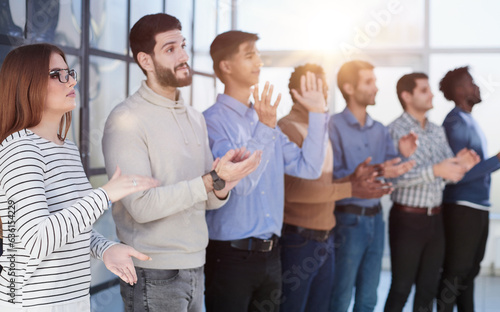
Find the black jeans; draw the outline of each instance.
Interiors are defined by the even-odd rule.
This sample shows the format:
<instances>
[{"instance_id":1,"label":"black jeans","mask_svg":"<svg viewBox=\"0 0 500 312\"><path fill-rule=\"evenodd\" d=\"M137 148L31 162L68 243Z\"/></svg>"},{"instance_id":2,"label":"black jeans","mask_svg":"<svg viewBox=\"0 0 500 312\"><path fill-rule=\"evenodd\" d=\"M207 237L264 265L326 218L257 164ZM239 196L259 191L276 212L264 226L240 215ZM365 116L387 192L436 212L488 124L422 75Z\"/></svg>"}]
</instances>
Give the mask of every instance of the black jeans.
<instances>
[{"instance_id":1,"label":"black jeans","mask_svg":"<svg viewBox=\"0 0 500 312\"><path fill-rule=\"evenodd\" d=\"M211 240L207 248L207 260L205 266L205 303L207 312L241 312L250 311L275 312L279 309L282 287L280 252L279 247L274 247L272 251L266 252L240 250L231 247L229 242L215 241Z\"/></svg>"},{"instance_id":2,"label":"black jeans","mask_svg":"<svg viewBox=\"0 0 500 312\"><path fill-rule=\"evenodd\" d=\"M416 287L413 310L415 312L432 312L433 301L437 294L439 281L439 273L444 259L444 233L441 213L431 216L424 214L407 213L391 208L389 220L389 238L391 254L392 281L384 312L395 311L402 311L414 283Z\"/></svg>"},{"instance_id":3,"label":"black jeans","mask_svg":"<svg viewBox=\"0 0 500 312\"><path fill-rule=\"evenodd\" d=\"M438 311L452 311L455 304L457 305L458 312L474 312L474 280L480 270L480 264L484 256L485 251L489 225L489 212L455 204L446 204L444 207L443 216L446 246L445 253L445 258L438 296L437 307Z\"/></svg>"}]
</instances>

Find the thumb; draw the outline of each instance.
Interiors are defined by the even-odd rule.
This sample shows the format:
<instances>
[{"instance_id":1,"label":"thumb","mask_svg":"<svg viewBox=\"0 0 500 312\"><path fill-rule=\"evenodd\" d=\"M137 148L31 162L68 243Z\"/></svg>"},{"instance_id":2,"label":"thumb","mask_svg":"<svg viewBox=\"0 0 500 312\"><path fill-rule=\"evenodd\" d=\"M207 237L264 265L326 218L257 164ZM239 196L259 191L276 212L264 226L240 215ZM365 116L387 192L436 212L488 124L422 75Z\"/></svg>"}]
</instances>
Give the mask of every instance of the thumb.
<instances>
[{"instance_id":1,"label":"thumb","mask_svg":"<svg viewBox=\"0 0 500 312\"><path fill-rule=\"evenodd\" d=\"M371 156L370 156L366 158L363 163L366 165L367 165L371 162L372 158Z\"/></svg>"},{"instance_id":2,"label":"thumb","mask_svg":"<svg viewBox=\"0 0 500 312\"><path fill-rule=\"evenodd\" d=\"M132 257L134 257L142 261L152 260L152 258L147 255L142 253L138 251L133 248L132 247L129 255Z\"/></svg>"},{"instance_id":3,"label":"thumb","mask_svg":"<svg viewBox=\"0 0 500 312\"><path fill-rule=\"evenodd\" d=\"M118 178L121 174L121 170L119 166L117 164L116 169L113 175L110 180L112 180Z\"/></svg>"}]
</instances>

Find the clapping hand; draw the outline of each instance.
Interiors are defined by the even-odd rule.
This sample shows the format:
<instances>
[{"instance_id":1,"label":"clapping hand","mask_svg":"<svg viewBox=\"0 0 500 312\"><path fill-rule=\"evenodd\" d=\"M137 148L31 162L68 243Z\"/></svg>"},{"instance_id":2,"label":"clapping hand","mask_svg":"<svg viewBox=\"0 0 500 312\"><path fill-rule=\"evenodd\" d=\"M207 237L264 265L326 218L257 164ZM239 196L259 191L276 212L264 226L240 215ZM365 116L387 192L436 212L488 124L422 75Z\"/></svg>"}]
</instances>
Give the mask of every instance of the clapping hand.
<instances>
[{"instance_id":1,"label":"clapping hand","mask_svg":"<svg viewBox=\"0 0 500 312\"><path fill-rule=\"evenodd\" d=\"M306 108L310 112L324 113L327 110L326 105L326 101L325 96L323 92L323 82L320 78L316 79L316 75L308 71L306 74L301 77L301 88L300 92L294 89L291 90L295 99Z\"/></svg>"}]
</instances>

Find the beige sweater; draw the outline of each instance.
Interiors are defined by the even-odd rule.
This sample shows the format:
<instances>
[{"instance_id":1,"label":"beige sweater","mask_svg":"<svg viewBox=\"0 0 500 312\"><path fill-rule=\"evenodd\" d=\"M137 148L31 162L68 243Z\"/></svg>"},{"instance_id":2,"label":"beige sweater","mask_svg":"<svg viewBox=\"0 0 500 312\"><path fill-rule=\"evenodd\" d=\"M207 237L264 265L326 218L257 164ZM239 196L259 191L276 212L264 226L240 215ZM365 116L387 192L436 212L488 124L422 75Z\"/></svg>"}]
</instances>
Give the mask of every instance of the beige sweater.
<instances>
[{"instance_id":1,"label":"beige sweater","mask_svg":"<svg viewBox=\"0 0 500 312\"><path fill-rule=\"evenodd\" d=\"M155 93L143 82L139 90L113 109L106 123L102 143L108 177L113 174L118 164L124 174L136 174L155 177L162 183L159 187L130 195L113 205L112 212L116 225L118 238L123 242L152 257L153 261L139 261L134 259L136 266L157 269L182 269L200 267L205 263L205 251L208 241L208 233L205 218L205 210L219 207L226 202L218 200L212 192L207 195L201 176L210 171L213 159L209 146L205 121L202 114L190 107L185 106L183 100L172 101Z\"/></svg>"}]
</instances>

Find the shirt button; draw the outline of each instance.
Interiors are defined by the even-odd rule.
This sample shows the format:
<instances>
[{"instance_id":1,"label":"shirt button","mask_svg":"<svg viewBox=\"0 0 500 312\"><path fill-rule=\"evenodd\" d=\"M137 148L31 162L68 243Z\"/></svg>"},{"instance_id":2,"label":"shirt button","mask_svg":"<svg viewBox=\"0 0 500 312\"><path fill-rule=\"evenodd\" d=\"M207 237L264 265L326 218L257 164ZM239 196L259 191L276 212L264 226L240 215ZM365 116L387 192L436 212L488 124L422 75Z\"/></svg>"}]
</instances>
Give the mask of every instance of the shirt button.
<instances>
[{"instance_id":1,"label":"shirt button","mask_svg":"<svg viewBox=\"0 0 500 312\"><path fill-rule=\"evenodd\" d=\"M271 138L274 140L277 138L274 136Z\"/></svg>"},{"instance_id":2,"label":"shirt button","mask_svg":"<svg viewBox=\"0 0 500 312\"><path fill-rule=\"evenodd\" d=\"M251 125L254 125L254 122L250 122Z\"/></svg>"},{"instance_id":3,"label":"shirt button","mask_svg":"<svg viewBox=\"0 0 500 312\"><path fill-rule=\"evenodd\" d=\"M270 217L270 214L266 214L266 217Z\"/></svg>"},{"instance_id":4,"label":"shirt button","mask_svg":"<svg viewBox=\"0 0 500 312\"><path fill-rule=\"evenodd\" d=\"M265 194L265 191L262 191L261 193L262 195Z\"/></svg>"}]
</instances>

